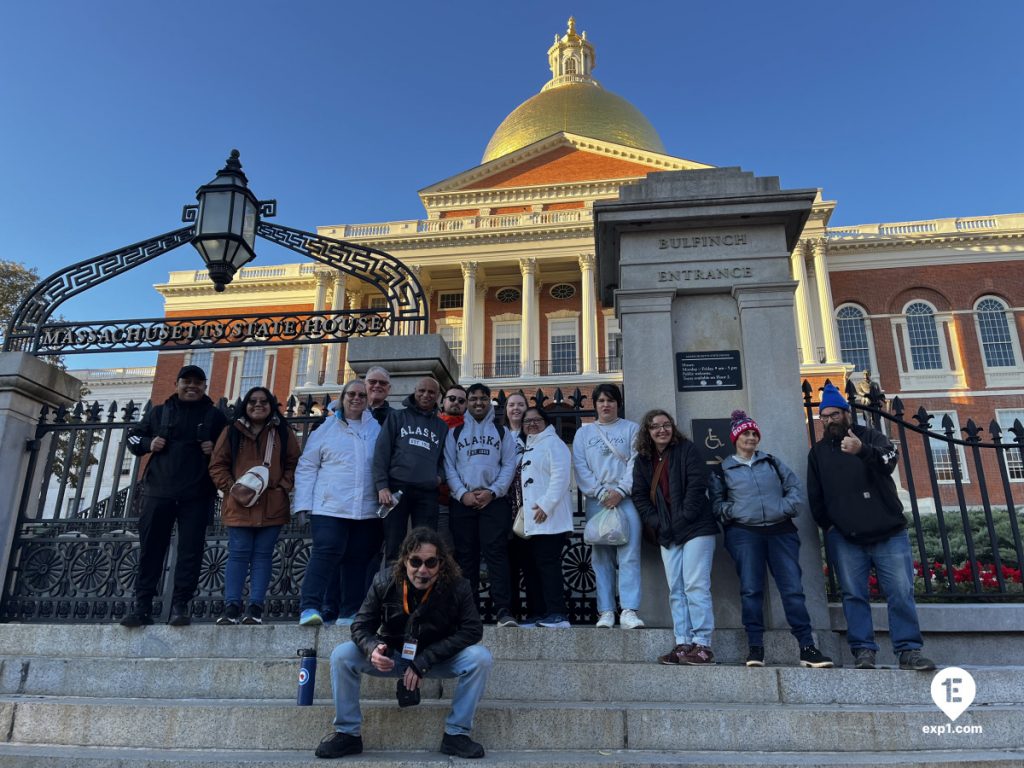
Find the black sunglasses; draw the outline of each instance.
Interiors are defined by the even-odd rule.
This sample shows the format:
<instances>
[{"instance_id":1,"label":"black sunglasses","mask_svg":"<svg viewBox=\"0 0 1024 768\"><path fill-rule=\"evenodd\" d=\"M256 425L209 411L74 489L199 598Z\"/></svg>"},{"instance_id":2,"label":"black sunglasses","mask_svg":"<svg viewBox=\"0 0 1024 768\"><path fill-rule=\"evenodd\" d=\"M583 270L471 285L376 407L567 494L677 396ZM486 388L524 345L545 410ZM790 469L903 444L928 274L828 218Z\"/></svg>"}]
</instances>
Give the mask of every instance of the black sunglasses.
<instances>
[{"instance_id":1,"label":"black sunglasses","mask_svg":"<svg viewBox=\"0 0 1024 768\"><path fill-rule=\"evenodd\" d=\"M460 404L464 404L466 402L466 398L459 397L455 396L447 396L447 400L450 402L456 402Z\"/></svg>"},{"instance_id":2,"label":"black sunglasses","mask_svg":"<svg viewBox=\"0 0 1024 768\"><path fill-rule=\"evenodd\" d=\"M408 561L409 565L416 569L425 566L429 569L433 569L439 566L439 557L429 557L424 560L418 557L409 557Z\"/></svg>"}]
</instances>

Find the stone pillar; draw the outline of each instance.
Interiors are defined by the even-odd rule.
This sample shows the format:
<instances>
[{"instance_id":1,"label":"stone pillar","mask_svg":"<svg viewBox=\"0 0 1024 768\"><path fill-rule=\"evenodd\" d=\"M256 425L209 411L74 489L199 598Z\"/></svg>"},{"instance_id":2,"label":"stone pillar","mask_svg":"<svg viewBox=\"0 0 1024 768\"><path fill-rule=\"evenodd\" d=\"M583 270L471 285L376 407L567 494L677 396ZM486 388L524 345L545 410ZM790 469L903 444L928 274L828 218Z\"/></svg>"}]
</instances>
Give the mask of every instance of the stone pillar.
<instances>
[{"instance_id":1,"label":"stone pillar","mask_svg":"<svg viewBox=\"0 0 1024 768\"><path fill-rule=\"evenodd\" d=\"M476 316L476 282L478 263L474 261L467 261L461 265L464 282L463 289L463 331L462 358L460 368L461 374L469 379L475 376L475 360L473 347L474 333L477 321Z\"/></svg>"},{"instance_id":2,"label":"stone pillar","mask_svg":"<svg viewBox=\"0 0 1024 768\"><path fill-rule=\"evenodd\" d=\"M29 479L29 441L35 440L35 430L43 405L53 407L70 404L78 400L82 385L77 379L29 354L20 352L0 352L0 589L4 589L22 495L27 483L33 488L39 488L39 473L43 469L37 464Z\"/></svg>"},{"instance_id":3,"label":"stone pillar","mask_svg":"<svg viewBox=\"0 0 1024 768\"><path fill-rule=\"evenodd\" d=\"M518 260L522 278L522 284L521 355L521 375L530 375L534 374L534 363L537 357L534 342L534 330L538 320L538 302L536 292L536 278L537 262L536 258L523 258Z\"/></svg>"},{"instance_id":4,"label":"stone pillar","mask_svg":"<svg viewBox=\"0 0 1024 768\"><path fill-rule=\"evenodd\" d=\"M761 423L764 449L776 455L802 477L805 473L807 448L802 406L795 314L791 256L815 200L816 190L781 190L777 178L759 178L735 168L653 173L638 184L623 188L617 201L597 201L594 208L598 284L604 305L614 304L623 335L623 381L627 418L640 421L646 411L656 406L673 412L682 431L693 438L711 466L732 451L726 436L724 445L702 420L715 419L727 422L732 409L743 408ZM717 640L722 661L741 661L745 652L737 577L731 558L719 548L711 571ZM817 532L809 515L797 522L806 542L801 554L808 608L824 649L835 649L825 599ZM671 626L661 561L656 547L644 548L644 589L642 613L649 626ZM784 630L787 626L773 594L764 617L769 629ZM769 639L777 638L792 653L792 641L783 630Z\"/></svg>"},{"instance_id":5,"label":"stone pillar","mask_svg":"<svg viewBox=\"0 0 1024 768\"><path fill-rule=\"evenodd\" d=\"M350 290L346 290L347 307L350 309L359 309L362 295L358 291ZM344 344L344 352L346 360L343 381L347 382L356 376L348 361L348 344Z\"/></svg>"},{"instance_id":6,"label":"stone pillar","mask_svg":"<svg viewBox=\"0 0 1024 768\"><path fill-rule=\"evenodd\" d=\"M324 384L328 386L338 384L338 373L340 365L340 343L327 344L327 355ZM345 309L345 274L339 271L334 277L331 309L336 311Z\"/></svg>"},{"instance_id":7,"label":"stone pillar","mask_svg":"<svg viewBox=\"0 0 1024 768\"><path fill-rule=\"evenodd\" d=\"M827 253L827 241L824 237L814 240L812 245L816 281L826 358L825 362L836 363L841 361L841 356L834 316L834 308L826 261Z\"/></svg>"},{"instance_id":8,"label":"stone pillar","mask_svg":"<svg viewBox=\"0 0 1024 768\"><path fill-rule=\"evenodd\" d=\"M582 373L587 374L593 374L598 372L597 356L597 315L595 295L594 273L595 259L594 254L584 254L579 257L579 262L582 278Z\"/></svg>"},{"instance_id":9,"label":"stone pillar","mask_svg":"<svg viewBox=\"0 0 1024 768\"><path fill-rule=\"evenodd\" d=\"M806 256L807 246L804 241L800 241L794 247L791 258L792 266L792 277L797 283L795 298L797 325L801 356L801 365L812 365L818 363L815 353L813 338L811 331L811 318L808 287L808 280L805 260Z\"/></svg>"},{"instance_id":10,"label":"stone pillar","mask_svg":"<svg viewBox=\"0 0 1024 768\"><path fill-rule=\"evenodd\" d=\"M320 363L322 358L323 345L309 345L305 378L305 386L315 386L319 384ZM314 311L321 311L325 309L327 284L331 277L331 272L324 269L318 269L314 272L316 283L316 292L314 302Z\"/></svg>"},{"instance_id":11,"label":"stone pillar","mask_svg":"<svg viewBox=\"0 0 1024 768\"><path fill-rule=\"evenodd\" d=\"M348 363L358 375L364 377L369 368L376 365L384 366L390 372L391 390L389 401L394 407L400 407L401 402L414 391L416 382L423 376L432 376L440 382L441 394L456 382L457 363L444 340L437 333L413 336L354 337L348 343Z\"/></svg>"}]
</instances>

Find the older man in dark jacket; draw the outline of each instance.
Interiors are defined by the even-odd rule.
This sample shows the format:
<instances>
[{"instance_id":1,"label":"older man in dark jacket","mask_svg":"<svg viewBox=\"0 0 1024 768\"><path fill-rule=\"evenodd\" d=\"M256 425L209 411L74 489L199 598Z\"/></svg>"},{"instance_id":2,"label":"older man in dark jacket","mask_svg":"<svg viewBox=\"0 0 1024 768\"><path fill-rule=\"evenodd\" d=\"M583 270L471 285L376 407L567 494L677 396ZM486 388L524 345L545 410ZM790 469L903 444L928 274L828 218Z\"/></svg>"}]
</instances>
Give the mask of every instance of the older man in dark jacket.
<instances>
[{"instance_id":1,"label":"older man in dark jacket","mask_svg":"<svg viewBox=\"0 0 1024 768\"><path fill-rule=\"evenodd\" d=\"M335 705L335 732L323 740L315 752L318 757L333 758L362 753L360 698L361 674L399 679L399 704L417 703L420 682L424 678L458 678L440 749L441 753L467 758L484 757L484 748L469 737L477 705L483 694L492 664L491 653L478 643L483 634L474 594L440 536L432 529L421 527L413 529L401 544L399 558L390 572L378 574L351 628L352 640L336 647L331 657L332 686Z\"/></svg>"}]
</instances>

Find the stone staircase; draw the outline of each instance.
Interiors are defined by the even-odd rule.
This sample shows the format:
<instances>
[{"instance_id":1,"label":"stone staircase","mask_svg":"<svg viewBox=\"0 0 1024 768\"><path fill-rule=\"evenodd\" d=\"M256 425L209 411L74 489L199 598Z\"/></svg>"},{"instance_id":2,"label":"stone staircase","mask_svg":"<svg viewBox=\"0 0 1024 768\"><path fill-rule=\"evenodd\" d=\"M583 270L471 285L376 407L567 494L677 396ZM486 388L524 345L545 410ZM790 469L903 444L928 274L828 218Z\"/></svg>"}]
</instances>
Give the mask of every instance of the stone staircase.
<instances>
[{"instance_id":1,"label":"stone staircase","mask_svg":"<svg viewBox=\"0 0 1024 768\"><path fill-rule=\"evenodd\" d=\"M745 650L741 631L716 631L716 652L724 662L712 668L675 668L651 663L672 644L668 630L486 629L485 641L496 661L473 735L489 750L483 764L517 766L754 766L883 765L1020 767L1024 762L1024 667L969 667L977 682L977 699L955 726L982 726L982 734L925 734L924 727L949 723L930 698L931 674L890 670L806 670L794 666L795 644L787 632L770 632L767 641L769 667L749 670L738 663ZM174 628L157 626L131 631L112 625L0 624L0 766L169 767L283 766L316 763L312 749L332 728L328 654L349 635L347 629L329 627L313 630L291 625ZM427 681L421 706L399 711L394 699L394 680L363 679L364 755L356 759L382 766L448 765L459 760L436 753L451 690L449 681ZM319 659L315 706L296 707L297 648L317 646ZM879 661L892 663L892 656L882 651Z\"/></svg>"}]
</instances>

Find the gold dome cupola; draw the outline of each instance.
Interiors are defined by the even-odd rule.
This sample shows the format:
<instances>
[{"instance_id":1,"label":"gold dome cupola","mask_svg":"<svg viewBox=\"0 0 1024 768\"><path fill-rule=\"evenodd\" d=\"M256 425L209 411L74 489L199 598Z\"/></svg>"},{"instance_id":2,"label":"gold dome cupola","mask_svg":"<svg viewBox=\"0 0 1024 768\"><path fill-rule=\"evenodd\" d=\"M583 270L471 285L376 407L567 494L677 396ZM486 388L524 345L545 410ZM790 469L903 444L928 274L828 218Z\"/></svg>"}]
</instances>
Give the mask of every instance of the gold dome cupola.
<instances>
[{"instance_id":1,"label":"gold dome cupola","mask_svg":"<svg viewBox=\"0 0 1024 768\"><path fill-rule=\"evenodd\" d=\"M584 33L577 33L575 19L570 17L566 34L556 37L547 54L552 77L536 95L524 102L505 118L491 137L482 159L484 163L508 154L556 133L563 132L664 154L665 149L657 132L643 114L626 100L604 89L592 76L596 61L595 48Z\"/></svg>"}]
</instances>

